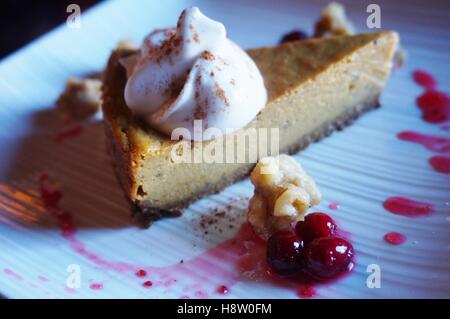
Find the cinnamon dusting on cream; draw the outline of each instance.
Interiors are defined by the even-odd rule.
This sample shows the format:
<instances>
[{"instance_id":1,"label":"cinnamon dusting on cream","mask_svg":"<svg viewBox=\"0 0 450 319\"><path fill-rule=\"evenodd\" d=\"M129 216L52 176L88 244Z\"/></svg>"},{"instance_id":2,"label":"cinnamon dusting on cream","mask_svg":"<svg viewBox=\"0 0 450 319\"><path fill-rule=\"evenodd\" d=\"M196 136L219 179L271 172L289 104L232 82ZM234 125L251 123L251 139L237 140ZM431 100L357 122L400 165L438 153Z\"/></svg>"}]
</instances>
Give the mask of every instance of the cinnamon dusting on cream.
<instances>
[{"instance_id":1,"label":"cinnamon dusting on cream","mask_svg":"<svg viewBox=\"0 0 450 319\"><path fill-rule=\"evenodd\" d=\"M178 21L176 29L159 29L149 34L143 42L140 52L122 59L121 63L126 68L128 80L125 89L125 101L132 111L144 116L150 126L168 135L175 129L184 128L190 132L192 140L212 139L218 136L204 137L200 134L194 134L194 120L202 119L202 129L216 128L222 132L232 132L244 127L264 108L267 101L267 94L262 76L253 60L246 53L227 37L225 28L222 24L203 15L196 7L183 10ZM235 78L239 82L239 86L231 86ZM247 106L243 110L242 105Z\"/></svg>"}]
</instances>

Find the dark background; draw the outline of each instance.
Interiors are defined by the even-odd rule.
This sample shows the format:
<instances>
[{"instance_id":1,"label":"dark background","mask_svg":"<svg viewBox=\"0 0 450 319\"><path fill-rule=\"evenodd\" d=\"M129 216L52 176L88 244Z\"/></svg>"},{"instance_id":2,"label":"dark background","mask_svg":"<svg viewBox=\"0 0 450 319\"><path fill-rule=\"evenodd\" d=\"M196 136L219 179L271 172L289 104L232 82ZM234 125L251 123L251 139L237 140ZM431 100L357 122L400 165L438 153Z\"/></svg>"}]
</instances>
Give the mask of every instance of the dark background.
<instances>
[{"instance_id":1,"label":"dark background","mask_svg":"<svg viewBox=\"0 0 450 319\"><path fill-rule=\"evenodd\" d=\"M0 2L0 59L1 59L43 34L55 27L65 22L69 13L66 13L67 6L72 3L80 5L81 12L101 1L99 0L33 0L4 0Z\"/></svg>"}]
</instances>

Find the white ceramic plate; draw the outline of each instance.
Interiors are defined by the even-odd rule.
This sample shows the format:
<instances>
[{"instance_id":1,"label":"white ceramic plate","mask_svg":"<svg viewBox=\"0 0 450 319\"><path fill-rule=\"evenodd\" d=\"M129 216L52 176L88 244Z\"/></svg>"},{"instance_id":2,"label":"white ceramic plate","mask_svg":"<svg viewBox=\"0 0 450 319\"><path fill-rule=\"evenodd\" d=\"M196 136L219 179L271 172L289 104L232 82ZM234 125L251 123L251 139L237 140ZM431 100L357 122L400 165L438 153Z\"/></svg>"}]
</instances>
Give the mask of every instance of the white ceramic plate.
<instances>
[{"instance_id":1,"label":"white ceramic plate","mask_svg":"<svg viewBox=\"0 0 450 319\"><path fill-rule=\"evenodd\" d=\"M102 68L110 51L120 39L128 37L138 42L151 29L173 25L182 9L193 4L188 1L121 1L110 1L81 14L81 29L70 29L63 25L0 62L0 293L11 298L115 298L223 297L214 290L221 283L228 283L234 272L224 258L211 259L206 272L190 260L234 235L237 228L229 229L227 218L218 222L204 235L198 221L217 207L219 211L228 205L227 212L236 218L232 222L236 227L243 221L252 186L247 180L232 186L221 193L195 203L180 218L160 221L149 229L141 229L131 222L128 206L122 195L105 152L101 122L86 124L81 134L60 144L54 142L54 136L63 124L51 109L67 77L85 74ZM324 196L320 209L336 217L341 227L350 233L357 253L356 267L350 275L330 285L317 287L318 298L450 297L450 176L434 171L428 163L428 157L437 154L417 144L400 141L395 134L406 129L449 138L449 132L422 120L414 99L423 91L411 80L411 71L419 68L433 72L442 90L449 89L450 13L447 1L388 1L382 1L382 28L398 30L409 55L406 67L392 75L382 99L382 108L366 115L349 128L307 148L296 157L316 180ZM225 23L231 38L245 48L275 44L283 33L297 27L310 31L324 1L249 1L194 1L207 15ZM61 183L64 194L61 207L71 213L78 229L75 239L69 240L62 237L54 219L43 207L38 195L36 178L44 171ZM229 286L228 298L297 298L295 291L261 281L240 280ZM434 212L430 217L410 218L391 214L382 207L383 200L399 194L434 205ZM147 279L138 277L133 273L141 267L177 264L182 258L186 264L174 283L163 282L150 267ZM361 32L365 30L367 1L348 3L349 14ZM81 288L72 290L66 287L69 264L79 265L81 272ZM371 264L379 265L381 272L381 288L368 288L366 267ZM407 241L401 246L388 245L382 238L388 231L397 231L407 236ZM328 206L331 201L339 201L340 209L331 211ZM154 288L142 287L144 280L155 280Z\"/></svg>"}]
</instances>

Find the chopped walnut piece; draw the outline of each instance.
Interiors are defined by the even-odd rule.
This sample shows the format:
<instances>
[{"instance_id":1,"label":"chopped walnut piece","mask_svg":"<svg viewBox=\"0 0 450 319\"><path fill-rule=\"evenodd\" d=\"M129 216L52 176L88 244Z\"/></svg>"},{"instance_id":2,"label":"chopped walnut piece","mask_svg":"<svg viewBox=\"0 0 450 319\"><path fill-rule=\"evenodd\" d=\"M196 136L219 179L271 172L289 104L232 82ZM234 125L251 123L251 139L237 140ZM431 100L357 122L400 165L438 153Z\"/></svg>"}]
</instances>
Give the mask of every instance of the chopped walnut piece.
<instances>
[{"instance_id":1,"label":"chopped walnut piece","mask_svg":"<svg viewBox=\"0 0 450 319\"><path fill-rule=\"evenodd\" d=\"M57 102L57 107L62 111L74 119L78 120L82 120L87 118L98 112L101 106L101 87L102 83L100 79L88 78L84 79L75 78L67 80L64 91L59 98Z\"/></svg>"},{"instance_id":2,"label":"chopped walnut piece","mask_svg":"<svg viewBox=\"0 0 450 319\"><path fill-rule=\"evenodd\" d=\"M321 15L319 19L315 25L315 30L314 37L321 37L341 35L350 35L355 33L354 27L350 20L346 16L345 10L344 6L336 2L331 2L322 10Z\"/></svg>"},{"instance_id":3,"label":"chopped walnut piece","mask_svg":"<svg viewBox=\"0 0 450 319\"><path fill-rule=\"evenodd\" d=\"M101 91L103 72L101 72L90 75L85 78L74 78L66 80L65 88L63 92L57 100L57 108L75 120L83 120L93 115L99 111L102 103L101 96ZM115 49L136 49L136 47L130 39L123 39L117 44Z\"/></svg>"},{"instance_id":4,"label":"chopped walnut piece","mask_svg":"<svg viewBox=\"0 0 450 319\"><path fill-rule=\"evenodd\" d=\"M318 204L321 199L321 194L314 181L293 158L287 155L280 155L277 157L266 157L260 160L252 172L250 178L255 187L254 195L250 200L248 216L248 220L255 230L261 237L266 239L276 231L289 229L292 223L299 220L303 220L304 215L308 208Z\"/></svg>"}]
</instances>

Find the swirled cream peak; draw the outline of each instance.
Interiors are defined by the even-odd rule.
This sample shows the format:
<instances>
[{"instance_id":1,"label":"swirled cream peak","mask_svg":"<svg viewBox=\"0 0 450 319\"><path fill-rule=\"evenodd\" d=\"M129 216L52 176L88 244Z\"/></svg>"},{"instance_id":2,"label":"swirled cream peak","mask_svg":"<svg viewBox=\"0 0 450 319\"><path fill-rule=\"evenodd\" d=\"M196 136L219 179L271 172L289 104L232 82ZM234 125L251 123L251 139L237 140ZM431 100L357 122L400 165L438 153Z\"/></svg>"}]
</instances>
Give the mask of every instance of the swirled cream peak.
<instances>
[{"instance_id":1,"label":"swirled cream peak","mask_svg":"<svg viewBox=\"0 0 450 319\"><path fill-rule=\"evenodd\" d=\"M176 128L186 128L194 140L204 140L215 137L203 137L199 134L194 134L194 120L202 120L200 129L217 128L215 136L231 132L244 127L264 108L267 100L267 94L261 74L252 59L239 47L227 38L225 27L220 23L210 19L201 13L198 8L194 7L183 10L179 18L176 29L161 29L153 31L144 40L139 54L129 57L122 62L127 69L128 79L125 90L125 100L128 106L138 114L143 115L152 127L168 135Z\"/></svg>"}]
</instances>

